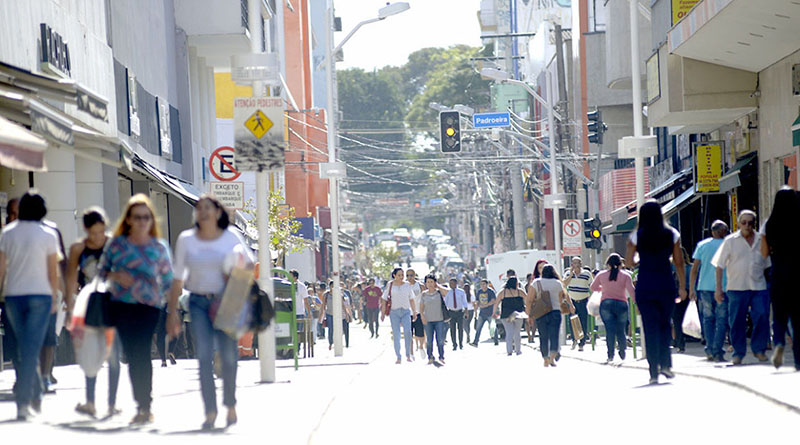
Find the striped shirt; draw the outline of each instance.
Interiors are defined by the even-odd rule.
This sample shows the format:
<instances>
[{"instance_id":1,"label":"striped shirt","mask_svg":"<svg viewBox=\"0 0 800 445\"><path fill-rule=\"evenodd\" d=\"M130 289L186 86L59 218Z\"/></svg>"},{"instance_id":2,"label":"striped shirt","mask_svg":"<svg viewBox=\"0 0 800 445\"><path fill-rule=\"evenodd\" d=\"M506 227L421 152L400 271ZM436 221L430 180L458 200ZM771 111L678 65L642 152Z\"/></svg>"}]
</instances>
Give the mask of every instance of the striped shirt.
<instances>
[{"instance_id":1,"label":"striped shirt","mask_svg":"<svg viewBox=\"0 0 800 445\"><path fill-rule=\"evenodd\" d=\"M567 290L571 299L577 301L583 300L589 298L590 294L590 286L593 278L590 270L585 268L578 275L573 277L568 283ZM568 278L572 273L571 268L568 272Z\"/></svg>"}]
</instances>

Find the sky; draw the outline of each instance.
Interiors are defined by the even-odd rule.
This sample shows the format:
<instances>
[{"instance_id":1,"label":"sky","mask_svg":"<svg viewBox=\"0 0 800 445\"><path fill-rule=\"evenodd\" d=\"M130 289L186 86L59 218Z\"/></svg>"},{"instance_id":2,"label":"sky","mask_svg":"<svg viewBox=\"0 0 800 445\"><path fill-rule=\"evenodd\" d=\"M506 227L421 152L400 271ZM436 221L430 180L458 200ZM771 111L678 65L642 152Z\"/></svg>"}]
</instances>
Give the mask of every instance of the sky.
<instances>
[{"instance_id":1,"label":"sky","mask_svg":"<svg viewBox=\"0 0 800 445\"><path fill-rule=\"evenodd\" d=\"M388 65L400 66L406 62L409 54L417 50L428 47L445 47L457 44L466 44L472 46L481 46L479 21L477 17L480 6L480 0L405 0L412 6L409 10L381 21L363 26L343 47L344 61L337 64L339 69L358 67L369 71ZM337 44L361 21L376 17L379 9L387 4L387 0L334 0L335 15L342 18L343 32L336 32L335 39Z\"/></svg>"}]
</instances>

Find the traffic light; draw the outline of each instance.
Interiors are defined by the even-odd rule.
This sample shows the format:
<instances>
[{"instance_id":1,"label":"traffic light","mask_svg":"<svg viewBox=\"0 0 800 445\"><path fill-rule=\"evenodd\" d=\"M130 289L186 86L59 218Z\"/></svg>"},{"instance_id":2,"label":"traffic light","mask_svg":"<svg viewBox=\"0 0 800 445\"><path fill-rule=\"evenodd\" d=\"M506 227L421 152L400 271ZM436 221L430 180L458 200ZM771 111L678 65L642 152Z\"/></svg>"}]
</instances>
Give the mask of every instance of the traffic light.
<instances>
[{"instance_id":1,"label":"traffic light","mask_svg":"<svg viewBox=\"0 0 800 445\"><path fill-rule=\"evenodd\" d=\"M598 109L587 113L588 122L587 126L588 134L588 139L590 143L599 144L603 144L603 135L608 128L608 127L602 120L602 114Z\"/></svg>"},{"instance_id":2,"label":"traffic light","mask_svg":"<svg viewBox=\"0 0 800 445\"><path fill-rule=\"evenodd\" d=\"M584 244L586 248L600 250L602 247L602 222L598 217L591 219L584 219L584 231L585 239Z\"/></svg>"},{"instance_id":3,"label":"traffic light","mask_svg":"<svg viewBox=\"0 0 800 445\"><path fill-rule=\"evenodd\" d=\"M440 135L441 151L446 153L453 152L461 152L460 114L456 111L444 111L440 113Z\"/></svg>"}]
</instances>

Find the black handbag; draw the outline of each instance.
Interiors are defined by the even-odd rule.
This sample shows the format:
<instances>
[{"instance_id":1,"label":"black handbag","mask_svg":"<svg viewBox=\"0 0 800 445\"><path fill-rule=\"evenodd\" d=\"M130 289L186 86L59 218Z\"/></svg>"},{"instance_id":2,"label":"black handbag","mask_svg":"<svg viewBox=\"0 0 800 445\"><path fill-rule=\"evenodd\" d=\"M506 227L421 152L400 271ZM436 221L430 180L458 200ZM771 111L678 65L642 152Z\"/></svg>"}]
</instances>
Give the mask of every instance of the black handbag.
<instances>
[{"instance_id":1,"label":"black handbag","mask_svg":"<svg viewBox=\"0 0 800 445\"><path fill-rule=\"evenodd\" d=\"M85 325L92 327L108 327L112 326L111 319L109 312L109 306L111 294L108 292L101 292L95 291L89 295L85 317Z\"/></svg>"},{"instance_id":2,"label":"black handbag","mask_svg":"<svg viewBox=\"0 0 800 445\"><path fill-rule=\"evenodd\" d=\"M251 288L249 299L252 309L252 315L249 327L254 332L259 333L265 330L270 324L275 315L275 309L267 293L262 290L255 281Z\"/></svg>"},{"instance_id":3,"label":"black handbag","mask_svg":"<svg viewBox=\"0 0 800 445\"><path fill-rule=\"evenodd\" d=\"M447 308L444 298L445 298L440 291L437 291L441 297L440 301L441 303L441 308L443 316L443 321L447 321L451 319L452 317L451 311Z\"/></svg>"}]
</instances>

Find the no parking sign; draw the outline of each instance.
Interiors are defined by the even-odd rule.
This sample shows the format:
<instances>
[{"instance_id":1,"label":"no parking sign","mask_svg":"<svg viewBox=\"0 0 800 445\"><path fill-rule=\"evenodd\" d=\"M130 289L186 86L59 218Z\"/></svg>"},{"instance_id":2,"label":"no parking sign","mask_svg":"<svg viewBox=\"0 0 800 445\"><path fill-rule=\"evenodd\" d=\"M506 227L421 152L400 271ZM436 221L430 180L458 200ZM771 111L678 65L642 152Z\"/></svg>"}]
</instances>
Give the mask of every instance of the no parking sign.
<instances>
[{"instance_id":1,"label":"no parking sign","mask_svg":"<svg viewBox=\"0 0 800 445\"><path fill-rule=\"evenodd\" d=\"M227 146L222 146L215 150L209 159L209 170L213 177L220 181L235 181L241 174L235 167L235 152L233 147Z\"/></svg>"}]
</instances>

